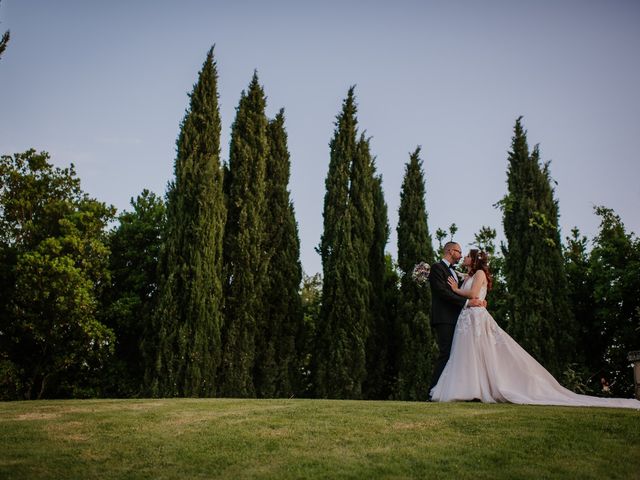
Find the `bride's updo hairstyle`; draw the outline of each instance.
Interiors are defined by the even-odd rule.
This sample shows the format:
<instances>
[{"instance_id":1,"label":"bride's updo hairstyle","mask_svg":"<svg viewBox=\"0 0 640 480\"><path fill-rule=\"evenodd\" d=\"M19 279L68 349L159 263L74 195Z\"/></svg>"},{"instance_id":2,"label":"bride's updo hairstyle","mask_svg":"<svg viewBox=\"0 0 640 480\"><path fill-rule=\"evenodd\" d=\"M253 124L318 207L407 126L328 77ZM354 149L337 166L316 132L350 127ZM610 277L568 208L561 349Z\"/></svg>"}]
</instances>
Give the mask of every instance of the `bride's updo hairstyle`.
<instances>
[{"instance_id":1,"label":"bride's updo hairstyle","mask_svg":"<svg viewBox=\"0 0 640 480\"><path fill-rule=\"evenodd\" d=\"M468 252L471 259L471 264L470 269L468 273L470 276L474 275L476 271L480 270L484 271L487 278L487 290L491 290L492 286L492 276L489 269L488 264L488 256L486 252L481 251L477 249L472 249Z\"/></svg>"}]
</instances>

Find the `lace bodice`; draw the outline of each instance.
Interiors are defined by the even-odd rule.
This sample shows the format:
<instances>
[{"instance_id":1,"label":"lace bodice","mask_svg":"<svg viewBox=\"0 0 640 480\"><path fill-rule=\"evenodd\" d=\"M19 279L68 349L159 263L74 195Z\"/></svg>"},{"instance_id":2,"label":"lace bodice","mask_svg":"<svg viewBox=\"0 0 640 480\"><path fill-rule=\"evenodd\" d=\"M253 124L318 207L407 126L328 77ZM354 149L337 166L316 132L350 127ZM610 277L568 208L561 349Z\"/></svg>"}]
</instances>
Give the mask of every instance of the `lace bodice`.
<instances>
[{"instance_id":1,"label":"lace bodice","mask_svg":"<svg viewBox=\"0 0 640 480\"><path fill-rule=\"evenodd\" d=\"M472 287L474 279L472 276L465 279L461 288L463 290L470 290ZM480 290L478 298L481 300L484 300L486 296L487 292L487 287L486 283L484 284Z\"/></svg>"}]
</instances>

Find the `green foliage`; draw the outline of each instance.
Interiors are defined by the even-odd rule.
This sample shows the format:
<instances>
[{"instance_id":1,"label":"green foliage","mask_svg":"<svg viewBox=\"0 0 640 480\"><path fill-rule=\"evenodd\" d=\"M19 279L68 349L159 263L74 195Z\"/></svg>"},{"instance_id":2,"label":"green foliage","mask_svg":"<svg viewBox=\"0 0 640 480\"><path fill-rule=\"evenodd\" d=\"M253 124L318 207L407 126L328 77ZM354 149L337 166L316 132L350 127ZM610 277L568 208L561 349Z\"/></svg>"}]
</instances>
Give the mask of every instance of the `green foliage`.
<instances>
[{"instance_id":1,"label":"green foliage","mask_svg":"<svg viewBox=\"0 0 640 480\"><path fill-rule=\"evenodd\" d=\"M22 376L19 367L9 359L7 352L0 351L0 401L14 400L20 398L24 389L22 382Z\"/></svg>"},{"instance_id":2,"label":"green foliage","mask_svg":"<svg viewBox=\"0 0 640 480\"><path fill-rule=\"evenodd\" d=\"M333 138L330 143L330 158L329 167L325 184L325 193L323 213L323 232L319 248L319 252L321 256L325 281L327 272L331 267L331 259L339 230L345 228L341 221L346 215L348 207L349 177L351 163L356 155L357 120L356 116L357 108L355 102L354 87L351 87L343 104L341 113L337 116Z\"/></svg>"},{"instance_id":3,"label":"green foliage","mask_svg":"<svg viewBox=\"0 0 640 480\"><path fill-rule=\"evenodd\" d=\"M434 254L431 237L429 233L425 201L425 184L419 147L410 155L410 159L406 166L402 187L397 231L398 237L398 265L401 272L401 282L398 306L396 333L399 343L397 353L397 376L396 397L405 400L424 400L428 398L432 369L432 364L435 359L435 341L431 331L429 314L431 307L431 293L429 288L417 285L410 277L415 265L420 262L426 262L430 264L434 262Z\"/></svg>"},{"instance_id":4,"label":"green foliage","mask_svg":"<svg viewBox=\"0 0 640 480\"><path fill-rule=\"evenodd\" d=\"M394 385L395 371L394 357L395 347L394 329L396 310L396 277L391 265L391 258L385 254L385 249L389 236L389 227L386 202L385 202L381 176L374 176L373 181L373 218L374 224L372 241L369 258L369 276L371 288L370 303L370 321L366 347L367 375L363 388L366 398L373 399L386 399L391 397Z\"/></svg>"},{"instance_id":5,"label":"green foliage","mask_svg":"<svg viewBox=\"0 0 640 480\"><path fill-rule=\"evenodd\" d=\"M223 396L252 397L256 395L253 375L255 365L256 335L264 326L259 324L264 317L266 305L262 301L267 288L267 272L269 260L266 243L266 165L269 154L268 121L265 114L266 98L255 71L247 93L243 91L232 128L228 175L225 179L228 196L228 213L224 244L224 256L226 281L225 290L226 304L223 337L223 352L219 393ZM268 367L275 369L273 359ZM267 355L263 348L262 355ZM265 394L270 394L265 387Z\"/></svg>"},{"instance_id":6,"label":"green foliage","mask_svg":"<svg viewBox=\"0 0 640 480\"><path fill-rule=\"evenodd\" d=\"M611 386L611 391L617 395L630 396L633 392L633 374L626 357L629 351L640 350L640 299L637 294L640 290L640 240L632 234L627 233L620 217L608 208L599 206L594 208L601 221L598 234L594 240L594 245L589 257L589 269L586 277L592 292L592 310L585 319L587 325L592 325L591 331L583 332L583 337L589 350L584 352L592 369L605 378Z\"/></svg>"},{"instance_id":7,"label":"green foliage","mask_svg":"<svg viewBox=\"0 0 640 480\"><path fill-rule=\"evenodd\" d=\"M284 113L282 109L274 120L270 121L267 130L269 141L269 156L266 165L266 176L265 247L269 261L267 269L264 294L261 299L265 313L258 318L254 377L256 392L259 397L290 397L301 390L301 382L296 341L303 324L303 312L299 289L302 278L302 268L300 262L300 244L294 210L288 189L290 174L290 164L286 132L284 126Z\"/></svg>"},{"instance_id":8,"label":"green foliage","mask_svg":"<svg viewBox=\"0 0 640 480\"><path fill-rule=\"evenodd\" d=\"M444 248L444 243L443 243L447 235L447 232L441 228L436 229L436 238L438 242L438 252L439 256L442 256Z\"/></svg>"},{"instance_id":9,"label":"green foliage","mask_svg":"<svg viewBox=\"0 0 640 480\"><path fill-rule=\"evenodd\" d=\"M2 39L0 41L0 59L6 48L10 38L10 33L11 32L7 31L2 35Z\"/></svg>"},{"instance_id":10,"label":"green foliage","mask_svg":"<svg viewBox=\"0 0 640 480\"><path fill-rule=\"evenodd\" d=\"M502 248L505 259L504 272L508 287L510 304L507 330L524 348L553 373L558 375L575 356L575 323L568 301L568 288L564 270L558 223L558 204L554 197L548 163L541 165L537 145L530 154L525 132L518 117L515 125L507 172L508 194L498 203L503 212L503 224L508 246Z\"/></svg>"},{"instance_id":11,"label":"green foliage","mask_svg":"<svg viewBox=\"0 0 640 480\"><path fill-rule=\"evenodd\" d=\"M96 395L99 391L98 379L113 349L113 332L98 320L98 301L109 277L105 228L116 210L83 194L72 164L66 169L54 168L49 162L48 153L30 150L24 153L0 157L0 256L2 260L0 345L6 374L1 388L5 392L12 391L26 398L61 396Z\"/></svg>"},{"instance_id":12,"label":"green foliage","mask_svg":"<svg viewBox=\"0 0 640 480\"><path fill-rule=\"evenodd\" d=\"M296 389L300 396L308 397L314 395L314 388L312 378L312 355L314 351L316 332L316 327L319 323L322 299L322 279L319 273L309 276L303 273L300 291L300 296L303 313L303 323L298 333L296 341L298 357L297 358L297 370L299 373L299 384Z\"/></svg>"},{"instance_id":13,"label":"green foliage","mask_svg":"<svg viewBox=\"0 0 640 480\"><path fill-rule=\"evenodd\" d=\"M363 136L357 141L357 123L354 90L351 86L336 121L336 127L330 145L330 159L324 203L324 228L319 250L321 255L323 267L323 290L320 320L316 330L317 334L313 370L316 395L320 397L337 398L360 398L366 373L366 341L371 320L370 303L369 257L373 241L373 168L368 142Z\"/></svg>"},{"instance_id":14,"label":"green foliage","mask_svg":"<svg viewBox=\"0 0 640 480\"><path fill-rule=\"evenodd\" d=\"M457 233L458 229L457 225L454 223L452 223L449 227L449 232L450 236L449 240L452 241L453 241L454 238L456 233Z\"/></svg>"},{"instance_id":15,"label":"green foliage","mask_svg":"<svg viewBox=\"0 0 640 480\"><path fill-rule=\"evenodd\" d=\"M587 238L581 235L577 227L572 229L571 236L566 238L566 242L563 247L564 265L568 283L568 292L571 308L577 320L577 330L576 334L577 344L576 359L582 364L586 365L593 375L603 368L602 361L603 353L606 346L606 341L600 330L599 319L596 318L594 307L595 301L591 273L588 242Z\"/></svg>"},{"instance_id":16,"label":"green foliage","mask_svg":"<svg viewBox=\"0 0 640 480\"><path fill-rule=\"evenodd\" d=\"M145 338L147 363L146 382L152 395L169 396L212 396L217 392L217 375L221 354L221 329L223 321L222 246L226 211L223 194L223 173L220 163L220 121L217 85L217 72L212 49L208 53L190 97L190 104L183 121L177 143L177 155L174 168L175 177L167 192L167 225L159 270L159 299L152 326Z\"/></svg>"},{"instance_id":17,"label":"green foliage","mask_svg":"<svg viewBox=\"0 0 640 480\"><path fill-rule=\"evenodd\" d=\"M355 314L352 320L359 332L360 340L364 345L362 352L358 351L364 362L360 380L360 395L371 398L379 396L377 391L382 379L376 377L384 371L384 364L376 365L376 361L381 361L385 357L377 358L379 342L375 331L377 327L384 328L383 306L380 302L381 297L375 298L375 295L383 295L383 275L376 278L373 274L384 274L384 249L387 239L374 237L375 233L383 236L387 218L375 218L380 214L387 215L383 197L380 204L380 186L376 183L374 161L371 155L369 140L362 133L356 147L356 155L352 162L350 174L349 205L352 217L352 227L351 234L354 257L352 259L356 277L350 292ZM377 206L381 211L377 212L373 209ZM375 312L374 307L382 307ZM384 225L375 225L381 221ZM378 366L382 369L374 371Z\"/></svg>"},{"instance_id":18,"label":"green foliage","mask_svg":"<svg viewBox=\"0 0 640 480\"><path fill-rule=\"evenodd\" d=\"M0 58L1 58L5 50L10 39L10 33L11 32L7 31L2 35L2 37L0 40Z\"/></svg>"},{"instance_id":19,"label":"green foliage","mask_svg":"<svg viewBox=\"0 0 640 480\"><path fill-rule=\"evenodd\" d=\"M109 236L111 283L103 302L105 324L113 330L116 336L115 355L110 365L107 395L121 397L141 395L144 376L144 364L154 360L144 357L141 343L143 338L151 338L151 321L157 295L157 273L162 237L166 222L164 201L153 193L145 189L136 199L131 199L132 211L124 211L118 216L119 225Z\"/></svg>"},{"instance_id":20,"label":"green foliage","mask_svg":"<svg viewBox=\"0 0 640 480\"><path fill-rule=\"evenodd\" d=\"M438 242L437 256L441 258L444 254L444 240L449 236L447 241L454 241L455 234L457 233L458 229L457 224L453 223L448 227L448 232L441 228L436 229L436 238Z\"/></svg>"}]
</instances>

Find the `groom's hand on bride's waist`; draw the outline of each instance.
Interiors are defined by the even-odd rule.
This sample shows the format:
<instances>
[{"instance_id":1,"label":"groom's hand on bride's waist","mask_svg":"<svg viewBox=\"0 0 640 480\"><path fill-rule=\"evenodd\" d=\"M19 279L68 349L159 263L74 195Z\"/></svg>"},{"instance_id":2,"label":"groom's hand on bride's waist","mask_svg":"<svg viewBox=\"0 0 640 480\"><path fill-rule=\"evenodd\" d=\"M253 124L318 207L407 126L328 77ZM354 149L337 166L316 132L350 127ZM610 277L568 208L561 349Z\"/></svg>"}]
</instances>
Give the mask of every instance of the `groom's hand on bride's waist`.
<instances>
[{"instance_id":1,"label":"groom's hand on bride's waist","mask_svg":"<svg viewBox=\"0 0 640 480\"><path fill-rule=\"evenodd\" d=\"M474 299L470 299L468 302L468 306L471 307L487 307L487 303L486 300L482 300L475 298Z\"/></svg>"}]
</instances>

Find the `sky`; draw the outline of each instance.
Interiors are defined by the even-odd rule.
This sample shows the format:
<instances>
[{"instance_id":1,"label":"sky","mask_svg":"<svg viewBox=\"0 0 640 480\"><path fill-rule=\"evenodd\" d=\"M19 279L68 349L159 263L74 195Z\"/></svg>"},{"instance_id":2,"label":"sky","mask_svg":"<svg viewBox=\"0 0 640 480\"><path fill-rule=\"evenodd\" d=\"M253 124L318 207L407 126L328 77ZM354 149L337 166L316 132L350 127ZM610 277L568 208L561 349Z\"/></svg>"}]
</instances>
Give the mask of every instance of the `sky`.
<instances>
[{"instance_id":1,"label":"sky","mask_svg":"<svg viewBox=\"0 0 640 480\"><path fill-rule=\"evenodd\" d=\"M1 0L0 33L10 29L11 40L0 62L0 154L11 154L33 148L50 152L52 163L62 167L74 163L86 193L123 211L145 187L163 196L174 171L175 143L191 90L210 47L215 44L222 122L221 159L228 160L230 131L241 92L247 88L255 69L267 95L267 116L272 117L284 107L291 159L290 189L300 233L302 265L307 275L322 271L316 248L321 237L324 186L335 119L350 86L356 85L359 128L369 136L388 204L391 235L387 251L397 258L396 233L401 184L409 154L421 145L430 233L454 223L460 228L455 238L466 250L482 225L492 226L502 240L501 213L493 205L506 194L507 157L516 118L522 115L530 146L539 144L542 161L551 161L563 239L575 225L590 239L597 234L599 222L592 208L598 204L613 208L629 231L640 233L640 164L637 146L640 136L640 4L637 0L441 1L313 1L117 0Z\"/></svg>"}]
</instances>

